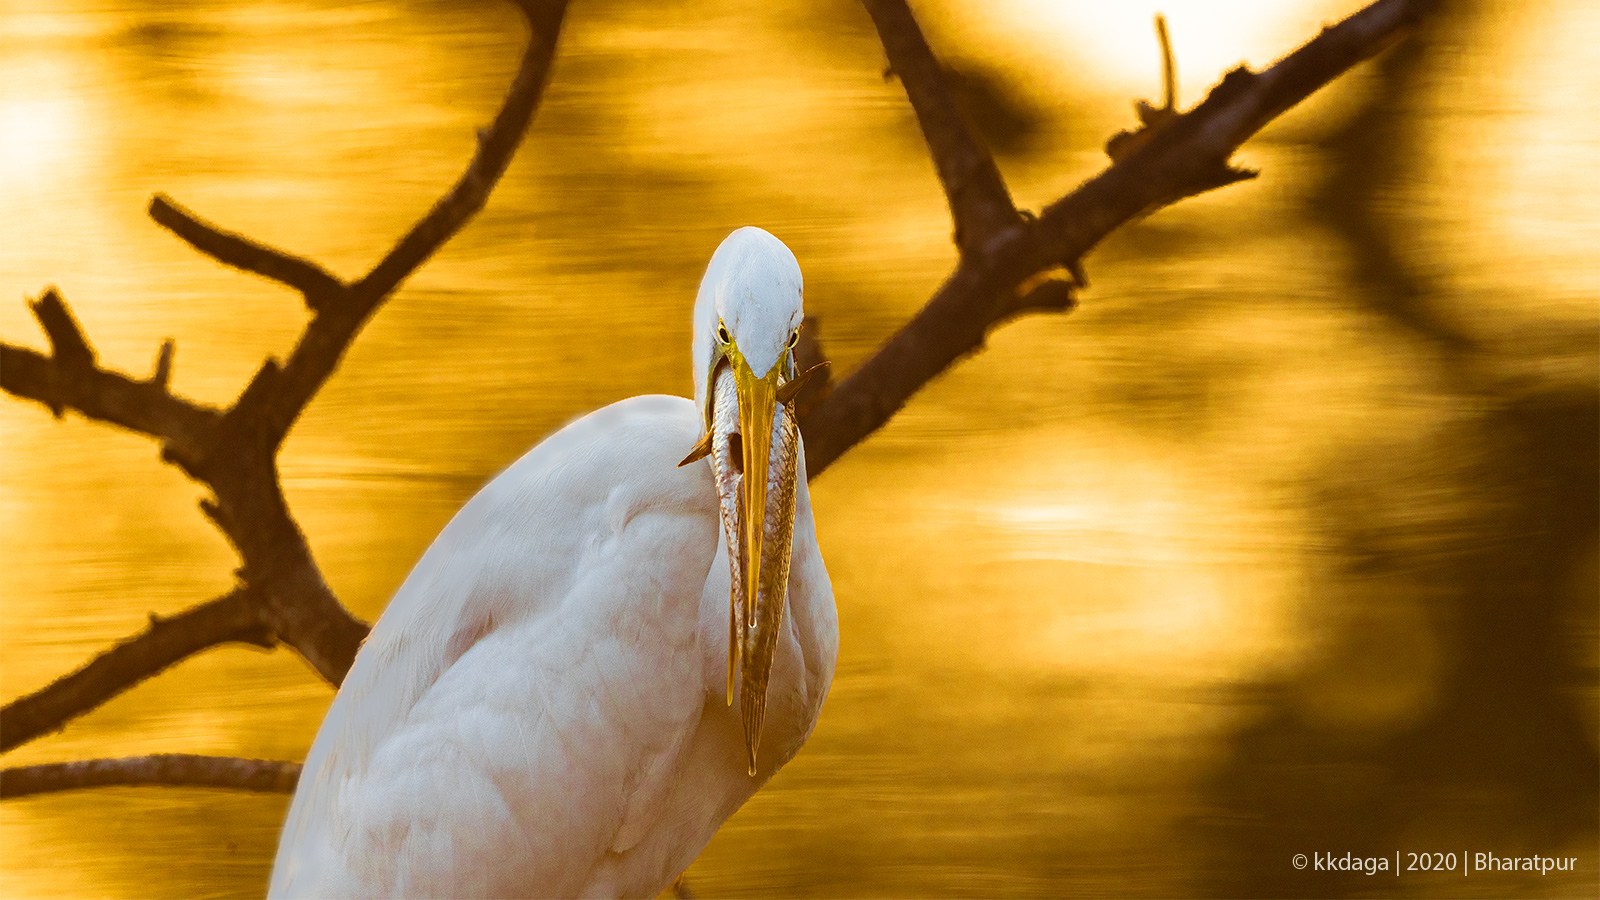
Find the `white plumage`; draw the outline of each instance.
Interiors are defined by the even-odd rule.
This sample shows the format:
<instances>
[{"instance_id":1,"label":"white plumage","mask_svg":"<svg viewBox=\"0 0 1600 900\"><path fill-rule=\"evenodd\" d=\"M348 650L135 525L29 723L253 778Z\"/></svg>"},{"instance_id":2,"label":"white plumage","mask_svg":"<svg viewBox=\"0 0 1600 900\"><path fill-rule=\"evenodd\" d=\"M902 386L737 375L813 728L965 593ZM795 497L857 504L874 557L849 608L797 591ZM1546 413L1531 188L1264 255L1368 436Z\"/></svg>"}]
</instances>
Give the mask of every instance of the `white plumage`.
<instances>
[{"instance_id":1,"label":"white plumage","mask_svg":"<svg viewBox=\"0 0 1600 900\"><path fill-rule=\"evenodd\" d=\"M663 395L632 398L591 413L548 438L485 486L445 527L401 587L369 636L315 739L283 831L269 893L272 897L654 896L689 865L727 817L799 749L815 723L834 671L838 629L831 587L817 544L802 457L772 473L794 479L793 548L785 592L777 591L777 635L754 776L747 773L748 711L728 703L730 603L740 602L722 516L743 515L743 504L717 493L712 466L739 465L724 458L677 466L705 434L709 399L718 365L788 366L782 382L794 379L789 349L800 318L800 272L787 248L766 232L747 227L732 234L713 258L695 307L696 401Z\"/></svg>"}]
</instances>

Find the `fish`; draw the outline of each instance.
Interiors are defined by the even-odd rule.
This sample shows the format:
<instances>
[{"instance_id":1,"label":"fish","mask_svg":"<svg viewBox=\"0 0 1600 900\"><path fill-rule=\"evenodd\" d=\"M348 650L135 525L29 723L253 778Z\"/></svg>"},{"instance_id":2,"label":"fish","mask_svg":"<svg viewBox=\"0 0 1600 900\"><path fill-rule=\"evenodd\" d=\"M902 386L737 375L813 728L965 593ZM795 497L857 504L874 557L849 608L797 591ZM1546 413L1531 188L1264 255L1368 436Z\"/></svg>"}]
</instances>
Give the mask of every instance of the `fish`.
<instances>
[{"instance_id":1,"label":"fish","mask_svg":"<svg viewBox=\"0 0 1600 900\"><path fill-rule=\"evenodd\" d=\"M735 377L731 367L723 364L715 372L712 390L709 452L727 545L731 576L727 700L731 706L737 683L752 775L765 710L767 689L775 647L783 624L791 558L801 443L798 419L790 402L776 403L772 424L758 594L753 605L747 603L742 523L745 518L743 451ZM766 615L741 616L741 609L761 609Z\"/></svg>"}]
</instances>

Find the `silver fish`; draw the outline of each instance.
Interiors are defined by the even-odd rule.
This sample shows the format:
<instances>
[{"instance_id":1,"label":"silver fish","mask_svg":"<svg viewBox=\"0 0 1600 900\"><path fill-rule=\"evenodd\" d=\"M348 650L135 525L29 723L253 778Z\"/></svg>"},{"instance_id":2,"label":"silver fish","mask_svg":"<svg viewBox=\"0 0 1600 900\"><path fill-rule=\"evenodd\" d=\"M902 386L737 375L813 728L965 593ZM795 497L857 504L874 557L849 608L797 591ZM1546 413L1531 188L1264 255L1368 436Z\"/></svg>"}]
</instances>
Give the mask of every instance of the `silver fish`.
<instances>
[{"instance_id":1,"label":"silver fish","mask_svg":"<svg viewBox=\"0 0 1600 900\"><path fill-rule=\"evenodd\" d=\"M739 672L740 700L751 773L754 774L772 661L783 621L792 548L800 443L798 421L789 403L775 404L771 436L758 594L753 604L747 603L744 561L744 529L743 452L735 378L730 366L719 367L713 383L710 455L727 544L731 575L728 701L732 702L736 665ZM759 610L759 615L741 616L741 609Z\"/></svg>"}]
</instances>

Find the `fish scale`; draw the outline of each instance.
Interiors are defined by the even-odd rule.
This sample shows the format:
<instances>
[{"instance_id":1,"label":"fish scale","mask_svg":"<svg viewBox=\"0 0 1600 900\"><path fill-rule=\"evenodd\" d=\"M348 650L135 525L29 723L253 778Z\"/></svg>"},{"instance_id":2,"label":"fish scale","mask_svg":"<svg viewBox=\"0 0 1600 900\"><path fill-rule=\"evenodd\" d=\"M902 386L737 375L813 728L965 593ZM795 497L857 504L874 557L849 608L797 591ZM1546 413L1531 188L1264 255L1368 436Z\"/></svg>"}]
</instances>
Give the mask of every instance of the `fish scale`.
<instances>
[{"instance_id":1,"label":"fish scale","mask_svg":"<svg viewBox=\"0 0 1600 900\"><path fill-rule=\"evenodd\" d=\"M758 617L756 627L741 627L738 611L745 606L744 539L739 523L744 517L740 449L732 440L738 432L738 406L735 377L730 366L718 367L712 386L712 432L711 459L716 487L724 510L722 522L730 552L730 634L739 636L729 643L727 699L732 704L736 668L742 675L740 697L748 749L753 763L764 715L772 655L782 625L790 565L796 496L795 478L800 446L798 423L790 406L778 403L774 412L768 470L768 484L761 566L762 581L755 605L772 607L771 615ZM737 517L726 515L727 510L737 510Z\"/></svg>"}]
</instances>

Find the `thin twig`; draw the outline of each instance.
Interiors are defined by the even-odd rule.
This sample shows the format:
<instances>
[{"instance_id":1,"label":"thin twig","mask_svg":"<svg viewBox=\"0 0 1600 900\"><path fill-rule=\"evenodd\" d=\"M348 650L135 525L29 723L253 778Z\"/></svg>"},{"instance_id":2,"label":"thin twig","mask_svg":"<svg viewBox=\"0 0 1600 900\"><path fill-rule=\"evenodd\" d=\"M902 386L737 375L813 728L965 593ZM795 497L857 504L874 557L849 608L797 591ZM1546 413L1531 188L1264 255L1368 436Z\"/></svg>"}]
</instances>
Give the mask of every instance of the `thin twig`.
<instances>
[{"instance_id":1,"label":"thin twig","mask_svg":"<svg viewBox=\"0 0 1600 900\"><path fill-rule=\"evenodd\" d=\"M96 656L81 668L32 693L0 707L0 753L63 727L66 723L193 654L210 647L229 642L246 642L269 648L275 645L272 633L262 623L258 608L243 588L165 619L151 614L147 629Z\"/></svg>"},{"instance_id":2,"label":"thin twig","mask_svg":"<svg viewBox=\"0 0 1600 900\"><path fill-rule=\"evenodd\" d=\"M138 786L200 787L275 793L293 793L303 766L294 762L185 754L156 754L139 757L88 760L6 768L0 770L0 799L11 799L44 793L93 787Z\"/></svg>"},{"instance_id":3,"label":"thin twig","mask_svg":"<svg viewBox=\"0 0 1600 900\"><path fill-rule=\"evenodd\" d=\"M1177 102L1176 79L1174 56L1165 15L1157 14L1155 18L1155 25L1161 51L1163 91L1163 109L1175 111Z\"/></svg>"},{"instance_id":4,"label":"thin twig","mask_svg":"<svg viewBox=\"0 0 1600 900\"><path fill-rule=\"evenodd\" d=\"M151 218L202 252L227 265L258 274L297 289L305 296L308 306L314 310L342 294L345 288L341 281L318 264L235 233L224 230L204 220L162 194L155 194L147 209Z\"/></svg>"},{"instance_id":5,"label":"thin twig","mask_svg":"<svg viewBox=\"0 0 1600 900\"><path fill-rule=\"evenodd\" d=\"M538 106L554 55L566 7L566 0L518 0L532 31L518 72L494 123L480 133L476 155L456 183L371 271L352 285L346 301L313 319L284 366L281 381L270 402L265 418L273 436L280 440L337 365L344 350L378 305L483 206L522 140Z\"/></svg>"}]
</instances>

